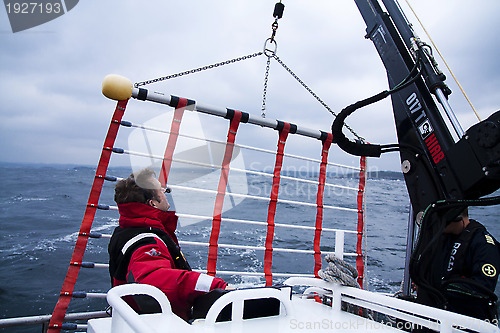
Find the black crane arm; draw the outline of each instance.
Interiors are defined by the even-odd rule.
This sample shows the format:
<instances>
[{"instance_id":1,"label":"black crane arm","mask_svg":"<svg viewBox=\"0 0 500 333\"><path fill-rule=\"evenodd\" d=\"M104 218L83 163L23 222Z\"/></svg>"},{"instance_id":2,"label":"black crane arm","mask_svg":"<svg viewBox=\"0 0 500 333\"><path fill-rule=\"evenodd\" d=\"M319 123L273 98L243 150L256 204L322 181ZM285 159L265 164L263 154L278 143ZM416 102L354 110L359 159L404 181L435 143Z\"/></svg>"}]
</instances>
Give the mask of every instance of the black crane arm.
<instances>
[{"instance_id":1,"label":"black crane arm","mask_svg":"<svg viewBox=\"0 0 500 333\"><path fill-rule=\"evenodd\" d=\"M427 304L439 304L441 296L433 287L434 283L425 275L437 245L435 241L447 222L456 217L466 206L500 204L500 197L480 198L500 189L500 110L463 133L455 128L460 139L456 143L440 112L432 95L443 105L447 105L447 97L451 92L444 82L446 78L438 69L426 46L417 39L395 0L354 0L367 26L365 37L372 41L386 69L389 86L389 90L349 106L341 112L332 125L333 141L350 154L379 157L384 151L382 146L350 141L343 135L342 130L344 119L357 109L390 95L398 139L397 148L400 152L401 164L412 207L411 221L421 222L419 237L416 247L411 241L408 246L412 251L411 260L405 270L405 285L409 285L407 278L408 273L422 292L427 292L434 300Z\"/></svg>"},{"instance_id":2,"label":"black crane arm","mask_svg":"<svg viewBox=\"0 0 500 333\"><path fill-rule=\"evenodd\" d=\"M500 111L494 114L486 120L470 128L459 140L455 142L431 94L447 97L451 92L444 82L446 78L434 65L434 61L416 37L399 7L394 0L354 0L367 26L365 37L373 42L386 69L389 85L403 171L413 209L415 215L421 213L431 204L440 200L475 199L491 193L500 188ZM341 132L343 119L357 108L352 105L334 123L332 131L340 147L344 147L347 151L359 155L365 153L358 143L348 141ZM372 156L379 154L378 146L367 146L368 154ZM419 75L408 81L417 66L419 70ZM382 3L386 10L382 10ZM406 81L405 86L400 84Z\"/></svg>"}]
</instances>

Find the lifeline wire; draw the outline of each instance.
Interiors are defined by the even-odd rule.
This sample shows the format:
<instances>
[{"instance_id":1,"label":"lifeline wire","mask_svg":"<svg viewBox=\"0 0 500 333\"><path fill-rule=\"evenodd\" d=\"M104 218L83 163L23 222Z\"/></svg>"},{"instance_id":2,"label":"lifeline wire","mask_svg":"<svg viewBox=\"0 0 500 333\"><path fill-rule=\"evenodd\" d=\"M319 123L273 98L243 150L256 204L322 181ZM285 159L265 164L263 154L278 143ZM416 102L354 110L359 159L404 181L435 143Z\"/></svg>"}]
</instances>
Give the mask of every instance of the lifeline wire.
<instances>
[{"instance_id":1,"label":"lifeline wire","mask_svg":"<svg viewBox=\"0 0 500 333\"><path fill-rule=\"evenodd\" d=\"M434 48L438 53L440 57L443 61L445 65L457 84L462 93L468 102L479 121L481 121L481 119L465 91L461 85L451 69L441 53L434 42L427 30L414 10L408 0L405 0L410 9L413 13L416 18L423 29L425 33L428 37Z\"/></svg>"}]
</instances>

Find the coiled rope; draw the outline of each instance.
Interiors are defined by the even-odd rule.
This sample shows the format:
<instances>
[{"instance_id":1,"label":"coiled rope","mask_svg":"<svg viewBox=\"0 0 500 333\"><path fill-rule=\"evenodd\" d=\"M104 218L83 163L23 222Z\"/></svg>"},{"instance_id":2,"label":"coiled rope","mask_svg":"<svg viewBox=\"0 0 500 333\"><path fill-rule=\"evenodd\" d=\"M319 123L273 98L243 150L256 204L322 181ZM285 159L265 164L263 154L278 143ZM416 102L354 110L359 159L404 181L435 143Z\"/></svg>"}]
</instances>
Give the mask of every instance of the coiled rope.
<instances>
[{"instance_id":1,"label":"coiled rope","mask_svg":"<svg viewBox=\"0 0 500 333\"><path fill-rule=\"evenodd\" d=\"M324 257L328 263L328 267L321 269L318 273L321 278L329 282L334 282L351 287L360 288L360 285L356 281L358 274L357 270L352 266L347 263L343 260L336 257L335 255L330 254Z\"/></svg>"}]
</instances>

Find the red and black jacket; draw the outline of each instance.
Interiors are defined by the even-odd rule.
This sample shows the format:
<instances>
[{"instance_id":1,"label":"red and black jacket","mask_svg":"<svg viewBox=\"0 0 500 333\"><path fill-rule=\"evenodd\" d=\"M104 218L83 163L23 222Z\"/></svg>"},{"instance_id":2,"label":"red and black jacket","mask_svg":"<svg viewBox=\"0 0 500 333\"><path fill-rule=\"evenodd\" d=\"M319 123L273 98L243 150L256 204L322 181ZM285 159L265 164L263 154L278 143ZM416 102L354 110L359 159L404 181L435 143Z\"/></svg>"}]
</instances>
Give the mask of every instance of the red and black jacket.
<instances>
[{"instance_id":1,"label":"red and black jacket","mask_svg":"<svg viewBox=\"0 0 500 333\"><path fill-rule=\"evenodd\" d=\"M129 282L143 283L155 286L164 292L170 301L173 312L183 319L188 320L193 302L197 297L217 288L225 288L227 284L222 279L191 271L189 265L182 255L174 232L177 226L177 217L174 212L169 211L165 212L141 203L126 203L118 205L120 215L119 226L115 230L111 239L108 250L110 257L110 274L113 286Z\"/></svg>"}]
</instances>

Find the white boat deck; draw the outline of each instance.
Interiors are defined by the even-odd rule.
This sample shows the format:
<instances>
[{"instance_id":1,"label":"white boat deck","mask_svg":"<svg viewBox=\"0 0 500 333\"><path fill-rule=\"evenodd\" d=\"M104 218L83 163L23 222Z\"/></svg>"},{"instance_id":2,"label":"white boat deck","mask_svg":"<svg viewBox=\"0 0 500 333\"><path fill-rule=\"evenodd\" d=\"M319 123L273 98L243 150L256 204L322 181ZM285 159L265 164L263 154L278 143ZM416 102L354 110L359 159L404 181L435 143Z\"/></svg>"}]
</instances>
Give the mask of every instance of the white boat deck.
<instances>
[{"instance_id":1,"label":"white boat deck","mask_svg":"<svg viewBox=\"0 0 500 333\"><path fill-rule=\"evenodd\" d=\"M294 332L304 330L308 332L332 331L339 332L379 332L383 328L385 332L402 332L385 324L375 322L350 313L333 311L331 307L326 306L311 299L302 299L298 297L293 297L290 307L286 309L284 314L278 316L214 323L207 320L197 320L193 324L189 324L175 315L166 313L159 314L133 315L134 320L142 327L142 332L246 332L250 333L261 332ZM89 320L88 332L137 332L132 326L125 323L118 325L111 318ZM118 327L113 329L113 323Z\"/></svg>"},{"instance_id":2,"label":"white boat deck","mask_svg":"<svg viewBox=\"0 0 500 333\"><path fill-rule=\"evenodd\" d=\"M125 333L130 332L262 332L293 332L301 331L314 332L332 331L337 332L401 332L411 324L426 326L441 332L464 332L467 328L481 333L500 332L500 328L480 320L358 289L329 283L319 279L303 278L290 278L284 284L291 286L309 286L309 292L313 291L325 295L333 295L333 306L328 306L311 299L303 298L299 295L293 295L290 299L290 288L263 288L236 290L221 296L211 307L205 319L198 320L191 324L187 323L172 313L168 300L159 289L146 285L130 284L113 288L108 294L108 301L113 308L112 318L95 319L88 321L88 332L94 333L113 332ZM243 319L245 300L274 298L280 301L279 315L249 319ZM123 301L121 297L134 294L146 294L156 298L162 309L162 313L139 315ZM341 301L400 319L399 323L376 321L350 313L341 310ZM219 314L228 304L232 304L231 321L215 322Z\"/></svg>"}]
</instances>

